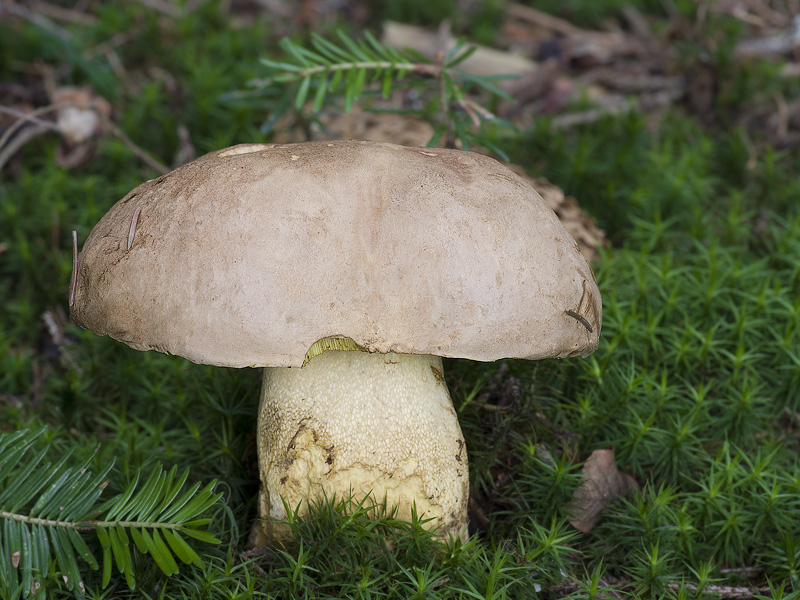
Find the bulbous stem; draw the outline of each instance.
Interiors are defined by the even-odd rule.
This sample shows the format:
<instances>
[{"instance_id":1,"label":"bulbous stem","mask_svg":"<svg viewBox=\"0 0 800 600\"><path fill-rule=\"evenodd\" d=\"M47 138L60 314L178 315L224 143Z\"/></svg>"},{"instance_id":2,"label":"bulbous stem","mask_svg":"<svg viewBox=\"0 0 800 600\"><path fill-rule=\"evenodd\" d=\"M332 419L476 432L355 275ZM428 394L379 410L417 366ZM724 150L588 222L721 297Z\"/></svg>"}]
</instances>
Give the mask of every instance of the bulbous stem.
<instances>
[{"instance_id":1,"label":"bulbous stem","mask_svg":"<svg viewBox=\"0 0 800 600\"><path fill-rule=\"evenodd\" d=\"M398 518L410 519L414 503L420 516L432 520L425 526L438 529L441 536L466 534L468 487L468 468L465 444L442 372L442 359L431 355L371 354L365 352L330 350L313 358L304 368L265 368L258 424L258 448L261 479L260 508L263 531L269 540L287 536L288 530L273 521L287 518L283 502L305 514L309 500L353 495L355 501L371 493L373 501L398 507Z\"/></svg>"}]
</instances>

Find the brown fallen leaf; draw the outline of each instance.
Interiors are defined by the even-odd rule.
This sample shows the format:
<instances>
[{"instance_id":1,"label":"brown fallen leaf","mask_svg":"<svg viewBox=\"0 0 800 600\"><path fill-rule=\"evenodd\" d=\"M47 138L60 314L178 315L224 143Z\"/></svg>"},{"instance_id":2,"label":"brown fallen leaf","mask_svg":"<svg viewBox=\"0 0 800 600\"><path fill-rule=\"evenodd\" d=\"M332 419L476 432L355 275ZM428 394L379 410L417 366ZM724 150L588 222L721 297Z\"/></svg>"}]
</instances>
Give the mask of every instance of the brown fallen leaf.
<instances>
[{"instance_id":1,"label":"brown fallen leaf","mask_svg":"<svg viewBox=\"0 0 800 600\"><path fill-rule=\"evenodd\" d=\"M73 146L83 143L103 132L103 120L109 118L111 113L111 106L106 100L95 93L90 87L59 87L52 94L52 103L58 106L56 123L59 131L68 145Z\"/></svg>"},{"instance_id":2,"label":"brown fallen leaf","mask_svg":"<svg viewBox=\"0 0 800 600\"><path fill-rule=\"evenodd\" d=\"M599 522L605 509L616 499L621 496L626 496L639 489L638 483L630 476L618 470L616 466L613 449L601 449L594 451L584 464L582 471L584 485L575 492L573 500L568 504L568 512L574 516L569 523L583 533L587 533Z\"/></svg>"},{"instance_id":3,"label":"brown fallen leaf","mask_svg":"<svg viewBox=\"0 0 800 600\"><path fill-rule=\"evenodd\" d=\"M92 158L95 148L95 139L103 133L111 113L111 106L106 100L95 93L90 87L57 87L52 93L52 102L56 109L56 126L63 139L56 156L56 163L63 168L74 168L86 164Z\"/></svg>"}]
</instances>

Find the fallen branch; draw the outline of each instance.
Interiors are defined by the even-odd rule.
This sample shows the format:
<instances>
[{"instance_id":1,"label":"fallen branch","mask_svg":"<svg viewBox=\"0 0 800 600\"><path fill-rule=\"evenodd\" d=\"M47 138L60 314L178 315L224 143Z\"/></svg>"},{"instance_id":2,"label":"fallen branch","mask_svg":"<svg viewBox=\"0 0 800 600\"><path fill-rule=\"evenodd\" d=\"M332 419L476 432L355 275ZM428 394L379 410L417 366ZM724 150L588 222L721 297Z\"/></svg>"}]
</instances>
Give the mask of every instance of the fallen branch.
<instances>
[{"instance_id":1,"label":"fallen branch","mask_svg":"<svg viewBox=\"0 0 800 600\"><path fill-rule=\"evenodd\" d=\"M10 126L0 138L0 171L10 158L26 143L35 137L51 130L61 131L56 124L39 119L39 116L56 111L70 108L95 111L99 117L105 129L123 142L132 153L143 162L161 174L167 173L171 169L133 142L130 138L93 104L68 104L53 104L39 108L30 113L19 113L13 109L6 107L0 107L2 111L17 117L17 121ZM20 131L26 123L34 123L36 128Z\"/></svg>"},{"instance_id":2,"label":"fallen branch","mask_svg":"<svg viewBox=\"0 0 800 600\"><path fill-rule=\"evenodd\" d=\"M507 6L507 11L510 16L517 19L522 20L543 28L565 36L580 36L586 34L585 30L580 28L565 20L524 5L512 3Z\"/></svg>"}]
</instances>

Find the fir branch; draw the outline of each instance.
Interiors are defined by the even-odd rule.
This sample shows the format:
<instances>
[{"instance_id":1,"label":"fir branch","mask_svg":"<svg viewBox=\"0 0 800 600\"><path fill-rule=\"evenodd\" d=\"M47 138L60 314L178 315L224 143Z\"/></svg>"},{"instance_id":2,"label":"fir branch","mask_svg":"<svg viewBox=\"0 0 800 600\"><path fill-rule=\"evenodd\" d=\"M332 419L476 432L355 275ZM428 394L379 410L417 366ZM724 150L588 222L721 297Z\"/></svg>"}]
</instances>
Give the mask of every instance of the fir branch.
<instances>
[{"instance_id":1,"label":"fir branch","mask_svg":"<svg viewBox=\"0 0 800 600\"><path fill-rule=\"evenodd\" d=\"M217 538L202 529L211 520L200 517L219 500L222 494L215 494L216 481L209 482L201 491L199 481L184 491L189 471L185 470L179 476L175 465L167 472L159 464L140 487L138 474L123 493L99 505L100 496L109 483L107 478L113 467L113 462L93 476L89 469L91 458L77 467L69 465L74 446L54 464L47 460L48 446L32 451L41 444L45 427L0 435L0 584L0 597L43 598L46 590L45 579L53 561L68 590L84 591L83 568L79 566L78 558L95 571L103 565L102 586L109 585L113 564L124 575L130 589L135 587L131 548L131 541L140 553L149 554L167 576L179 572L175 556L183 563L202 566L203 560L182 536L187 536L206 543L220 543ZM103 551L102 562L98 562L81 532L95 531Z\"/></svg>"},{"instance_id":2,"label":"fir branch","mask_svg":"<svg viewBox=\"0 0 800 600\"><path fill-rule=\"evenodd\" d=\"M456 68L475 50L461 40L445 55L433 61L411 51L402 52L389 45L380 43L369 31L364 31L364 39L356 41L343 32L337 31L337 44L314 33L311 37L310 49L285 37L279 44L285 55L279 60L261 59L261 64L269 70L268 76L249 81L251 91L228 94L225 99L242 99L270 91L276 86L287 86L285 98L277 104L261 129L263 133L269 133L286 110L292 108L302 114L309 99L313 99L311 112L317 115L333 96L344 99L344 109L348 113L367 90L379 92L385 100L396 86L415 86L420 79L432 81L429 95L435 110L414 110L423 118L431 121L435 131L428 145L435 145L443 139L445 146L457 138L465 150L474 142L500 151L479 133L483 122L493 122L503 127L514 128L474 100L466 97L467 91L473 87L482 89L491 95L513 101L511 97L493 82L514 77L501 75L488 77L471 75Z\"/></svg>"},{"instance_id":3,"label":"fir branch","mask_svg":"<svg viewBox=\"0 0 800 600\"><path fill-rule=\"evenodd\" d=\"M406 62L397 63L388 61L359 61L325 65L319 65L299 70L296 70L296 66L285 63L274 62L267 59L261 59L261 64L269 68L278 69L284 69L286 72L266 78L255 79L250 82L251 86L260 88L268 87L277 83L283 83L295 81L319 75L325 75L339 71L363 70L383 73L387 70L394 70L401 74L412 73L437 77L442 72L443 67L433 64Z\"/></svg>"}]
</instances>

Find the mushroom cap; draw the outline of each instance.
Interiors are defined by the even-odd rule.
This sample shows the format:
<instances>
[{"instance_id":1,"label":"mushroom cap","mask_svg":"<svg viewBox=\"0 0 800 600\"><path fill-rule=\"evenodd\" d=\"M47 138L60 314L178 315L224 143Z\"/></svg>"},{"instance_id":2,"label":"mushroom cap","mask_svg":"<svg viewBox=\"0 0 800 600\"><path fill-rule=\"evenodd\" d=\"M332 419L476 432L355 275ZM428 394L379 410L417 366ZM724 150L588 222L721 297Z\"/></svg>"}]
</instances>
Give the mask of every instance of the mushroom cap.
<instances>
[{"instance_id":1,"label":"mushroom cap","mask_svg":"<svg viewBox=\"0 0 800 600\"><path fill-rule=\"evenodd\" d=\"M312 343L329 336L347 336L370 352L425 354L490 361L506 357L531 359L587 355L597 348L601 322L600 294L592 272L572 238L534 189L496 160L476 153L363 141L331 141L280 145L248 144L212 152L161 177L144 183L117 202L92 230L77 260L71 317L77 324L141 350L155 349L200 363L227 366L301 366Z\"/></svg>"}]
</instances>

